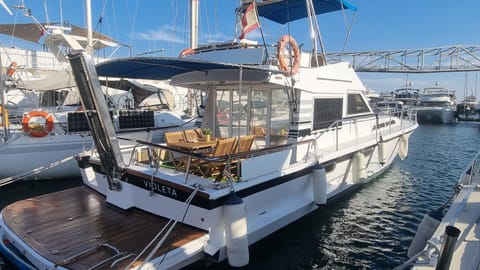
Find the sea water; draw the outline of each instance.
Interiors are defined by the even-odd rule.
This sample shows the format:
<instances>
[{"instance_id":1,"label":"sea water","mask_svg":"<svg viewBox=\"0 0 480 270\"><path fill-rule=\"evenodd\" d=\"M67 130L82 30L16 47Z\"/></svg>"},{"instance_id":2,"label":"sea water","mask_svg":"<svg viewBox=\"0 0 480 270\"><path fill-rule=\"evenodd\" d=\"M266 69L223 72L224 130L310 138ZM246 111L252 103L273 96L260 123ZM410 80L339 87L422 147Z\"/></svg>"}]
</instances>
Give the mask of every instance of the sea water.
<instances>
[{"instance_id":1,"label":"sea water","mask_svg":"<svg viewBox=\"0 0 480 270\"><path fill-rule=\"evenodd\" d=\"M390 269L401 264L407 260L407 251L415 232L425 213L443 204L452 196L454 187L460 175L480 148L480 123L461 122L455 125L421 125L409 139L409 156L403 161L397 158L388 171L356 192L333 203L293 223L250 247L250 263L247 269ZM0 206L2 207L14 201L40 194L79 185L80 179L67 179L58 181L19 182L0 188ZM227 263L217 264L199 263L188 269L226 269ZM4 265L2 269L13 269Z\"/></svg>"}]
</instances>

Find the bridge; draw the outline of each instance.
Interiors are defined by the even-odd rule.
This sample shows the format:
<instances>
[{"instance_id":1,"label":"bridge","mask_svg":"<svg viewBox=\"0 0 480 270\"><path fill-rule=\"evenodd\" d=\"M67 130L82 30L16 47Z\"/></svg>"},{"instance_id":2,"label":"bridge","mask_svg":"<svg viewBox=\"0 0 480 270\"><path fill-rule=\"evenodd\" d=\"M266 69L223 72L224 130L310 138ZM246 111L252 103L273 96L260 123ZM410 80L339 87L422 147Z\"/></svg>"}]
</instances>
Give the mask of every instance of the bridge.
<instances>
[{"instance_id":1,"label":"bridge","mask_svg":"<svg viewBox=\"0 0 480 270\"><path fill-rule=\"evenodd\" d=\"M355 52L333 53L327 53L328 62L349 61L357 72L374 72L397 73L423 73L446 72L455 72L476 71L480 71L480 45L455 45L455 46L419 49L388 51Z\"/></svg>"}]
</instances>

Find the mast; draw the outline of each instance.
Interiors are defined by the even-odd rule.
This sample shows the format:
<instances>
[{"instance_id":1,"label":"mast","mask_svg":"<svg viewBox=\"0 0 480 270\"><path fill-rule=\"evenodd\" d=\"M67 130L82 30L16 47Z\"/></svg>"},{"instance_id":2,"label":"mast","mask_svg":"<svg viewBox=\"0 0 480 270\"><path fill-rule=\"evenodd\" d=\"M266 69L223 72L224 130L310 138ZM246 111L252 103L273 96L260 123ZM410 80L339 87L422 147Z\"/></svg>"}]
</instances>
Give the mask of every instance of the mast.
<instances>
[{"instance_id":1,"label":"mast","mask_svg":"<svg viewBox=\"0 0 480 270\"><path fill-rule=\"evenodd\" d=\"M86 10L86 16L87 36L87 48L86 46L87 53L91 54L93 51L93 39L92 24L91 5L91 0L85 0Z\"/></svg>"},{"instance_id":2,"label":"mast","mask_svg":"<svg viewBox=\"0 0 480 270\"><path fill-rule=\"evenodd\" d=\"M190 0L191 9L190 20L190 48L194 49L197 48L198 44L198 12L199 0Z\"/></svg>"},{"instance_id":3,"label":"mast","mask_svg":"<svg viewBox=\"0 0 480 270\"><path fill-rule=\"evenodd\" d=\"M190 0L190 48L193 49L197 48L198 44L198 14L199 0ZM188 89L187 94L188 114L193 115L195 111L193 108L194 108L194 98L193 91L192 89Z\"/></svg>"}]
</instances>

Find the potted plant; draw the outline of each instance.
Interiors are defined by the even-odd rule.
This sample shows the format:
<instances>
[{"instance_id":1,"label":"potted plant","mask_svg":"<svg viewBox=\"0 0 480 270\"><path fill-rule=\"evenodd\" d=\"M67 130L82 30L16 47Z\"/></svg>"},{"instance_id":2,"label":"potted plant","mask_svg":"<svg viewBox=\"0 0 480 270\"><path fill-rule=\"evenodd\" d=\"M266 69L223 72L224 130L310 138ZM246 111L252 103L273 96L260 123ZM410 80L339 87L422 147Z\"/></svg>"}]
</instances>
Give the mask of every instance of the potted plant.
<instances>
[{"instance_id":1,"label":"potted plant","mask_svg":"<svg viewBox=\"0 0 480 270\"><path fill-rule=\"evenodd\" d=\"M205 141L210 141L211 136L212 132L210 128L205 128L202 130L203 136L204 134Z\"/></svg>"}]
</instances>

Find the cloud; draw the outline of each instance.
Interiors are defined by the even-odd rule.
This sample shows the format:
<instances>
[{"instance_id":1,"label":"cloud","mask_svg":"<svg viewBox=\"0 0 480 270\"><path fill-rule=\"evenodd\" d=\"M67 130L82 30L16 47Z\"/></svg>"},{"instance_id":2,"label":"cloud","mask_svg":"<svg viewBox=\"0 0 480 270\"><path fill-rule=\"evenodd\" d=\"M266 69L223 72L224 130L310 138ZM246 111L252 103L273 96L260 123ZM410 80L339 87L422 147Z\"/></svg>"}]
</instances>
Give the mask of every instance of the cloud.
<instances>
[{"instance_id":1,"label":"cloud","mask_svg":"<svg viewBox=\"0 0 480 270\"><path fill-rule=\"evenodd\" d=\"M137 33L134 34L134 38L137 39L151 41L162 41L170 43L174 43L178 44L185 43L185 40L180 36L177 33L182 31L179 31L170 26L164 25L165 26L161 26L159 29L153 30L148 30L147 32Z\"/></svg>"}]
</instances>

